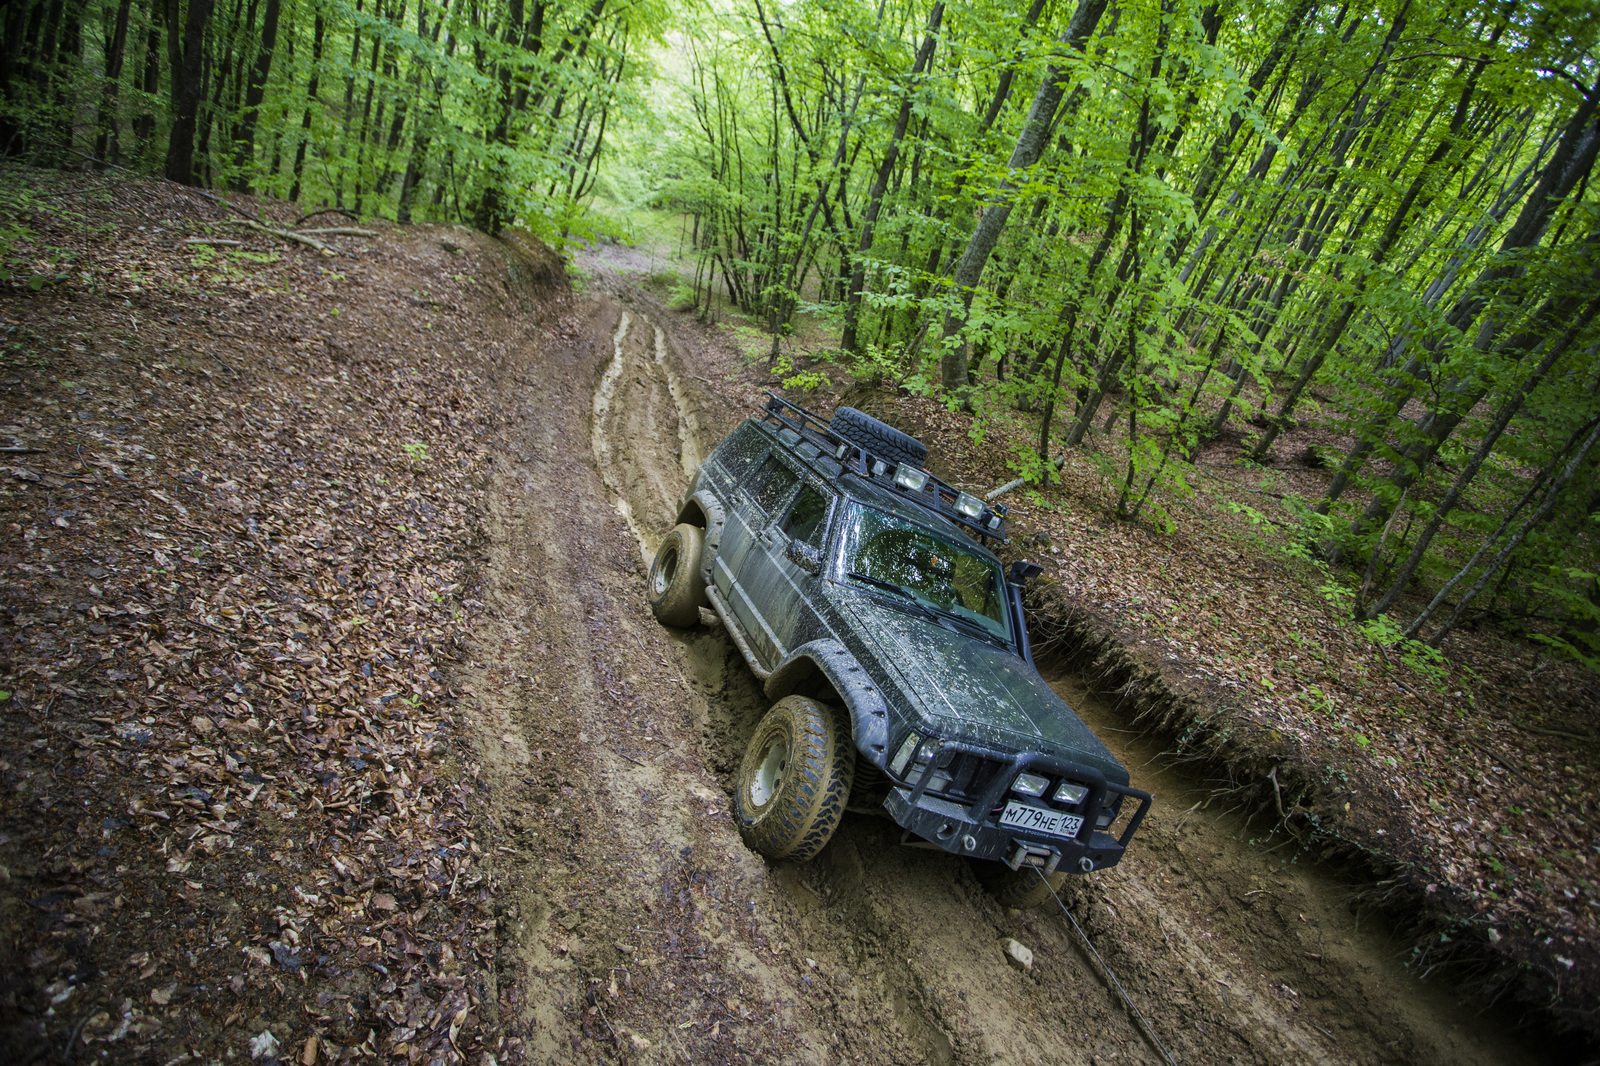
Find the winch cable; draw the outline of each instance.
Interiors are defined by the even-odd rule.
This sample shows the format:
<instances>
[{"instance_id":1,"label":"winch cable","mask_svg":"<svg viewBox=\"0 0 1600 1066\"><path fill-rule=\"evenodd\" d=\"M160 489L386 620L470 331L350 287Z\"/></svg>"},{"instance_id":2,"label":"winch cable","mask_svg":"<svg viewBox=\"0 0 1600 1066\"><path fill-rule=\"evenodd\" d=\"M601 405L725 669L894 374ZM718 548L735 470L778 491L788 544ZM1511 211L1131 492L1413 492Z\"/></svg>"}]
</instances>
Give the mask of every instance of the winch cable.
<instances>
[{"instance_id":1,"label":"winch cable","mask_svg":"<svg viewBox=\"0 0 1600 1066\"><path fill-rule=\"evenodd\" d=\"M1177 1066L1176 1062L1164 1046L1146 1018L1123 987L1113 971L1098 952L1074 916L1057 894L1042 870L1037 867L1033 867L1051 895L1076 932L1082 943L1100 967L1114 989L1119 994L1141 1029L1168 1066Z\"/></svg>"}]
</instances>

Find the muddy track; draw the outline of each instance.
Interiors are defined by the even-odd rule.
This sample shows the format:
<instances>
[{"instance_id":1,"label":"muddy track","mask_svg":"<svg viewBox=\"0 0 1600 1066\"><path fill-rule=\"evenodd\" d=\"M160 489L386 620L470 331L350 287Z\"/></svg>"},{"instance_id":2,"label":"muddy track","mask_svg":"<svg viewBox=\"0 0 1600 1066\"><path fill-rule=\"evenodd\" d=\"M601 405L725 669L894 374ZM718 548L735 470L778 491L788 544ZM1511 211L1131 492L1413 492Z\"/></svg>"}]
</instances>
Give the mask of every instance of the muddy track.
<instances>
[{"instance_id":1,"label":"muddy track","mask_svg":"<svg viewBox=\"0 0 1600 1066\"><path fill-rule=\"evenodd\" d=\"M725 634L708 626L680 633L656 626L642 603L645 566L694 467L713 443L702 426L728 422L726 403L695 383L693 354L674 339L669 311L611 278L611 293L583 300L562 346L526 353L505 379L510 422L490 476L486 617L465 682L481 705L480 737L497 817L493 857L502 900L497 980L507 1057L540 1061L1025 1063L1159 1061L1057 913L1008 914L983 893L964 861L904 845L887 819L851 813L830 846L810 864L768 864L743 848L728 813L731 774L766 700ZM1159 798L1133 851L1120 867L1072 884L1065 897L1178 1062L1532 1062L1538 1059L1403 969L1399 943L1350 913L1353 890L1291 850L1257 847L1243 818L1203 806L1210 790L1172 769L1066 674L1053 681ZM1036 952L1031 973L1008 969L998 945L1013 936Z\"/></svg>"}]
</instances>

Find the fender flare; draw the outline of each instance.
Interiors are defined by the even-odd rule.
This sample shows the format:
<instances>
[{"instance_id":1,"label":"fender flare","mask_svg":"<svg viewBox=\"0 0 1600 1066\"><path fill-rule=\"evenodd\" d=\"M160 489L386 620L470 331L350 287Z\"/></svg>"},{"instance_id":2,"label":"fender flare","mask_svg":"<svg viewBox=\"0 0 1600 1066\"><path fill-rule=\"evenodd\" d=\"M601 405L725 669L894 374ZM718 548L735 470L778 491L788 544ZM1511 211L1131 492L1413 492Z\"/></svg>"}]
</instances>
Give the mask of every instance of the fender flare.
<instances>
[{"instance_id":1,"label":"fender flare","mask_svg":"<svg viewBox=\"0 0 1600 1066\"><path fill-rule=\"evenodd\" d=\"M765 682L765 693L769 700L775 701L789 694L813 671L822 674L840 696L851 718L854 741L859 754L881 769L887 763L888 725L888 705L879 686L857 662L854 656L836 639L826 638L809 642L794 649L779 663Z\"/></svg>"},{"instance_id":2,"label":"fender flare","mask_svg":"<svg viewBox=\"0 0 1600 1066\"><path fill-rule=\"evenodd\" d=\"M705 537L699 565L704 584L710 586L713 576L712 569L726 524L726 509L709 491L702 489L684 500L678 511L676 521L680 523L693 520L703 515L705 519Z\"/></svg>"}]
</instances>

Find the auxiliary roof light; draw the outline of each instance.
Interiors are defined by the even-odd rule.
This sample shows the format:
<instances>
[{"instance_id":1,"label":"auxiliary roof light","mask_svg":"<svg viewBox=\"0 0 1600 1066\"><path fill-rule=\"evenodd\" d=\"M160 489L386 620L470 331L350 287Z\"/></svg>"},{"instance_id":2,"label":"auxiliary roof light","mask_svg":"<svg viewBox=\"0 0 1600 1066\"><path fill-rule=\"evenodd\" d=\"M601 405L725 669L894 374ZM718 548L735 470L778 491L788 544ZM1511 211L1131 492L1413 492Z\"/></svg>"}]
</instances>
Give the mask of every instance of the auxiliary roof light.
<instances>
[{"instance_id":1,"label":"auxiliary roof light","mask_svg":"<svg viewBox=\"0 0 1600 1066\"><path fill-rule=\"evenodd\" d=\"M928 475L925 471L905 463L900 463L895 471L894 481L897 486L903 490L914 493L923 491L928 481Z\"/></svg>"},{"instance_id":2,"label":"auxiliary roof light","mask_svg":"<svg viewBox=\"0 0 1600 1066\"><path fill-rule=\"evenodd\" d=\"M982 513L984 508L983 500L962 491L957 497L954 506L956 512L970 519L977 520Z\"/></svg>"}]
</instances>

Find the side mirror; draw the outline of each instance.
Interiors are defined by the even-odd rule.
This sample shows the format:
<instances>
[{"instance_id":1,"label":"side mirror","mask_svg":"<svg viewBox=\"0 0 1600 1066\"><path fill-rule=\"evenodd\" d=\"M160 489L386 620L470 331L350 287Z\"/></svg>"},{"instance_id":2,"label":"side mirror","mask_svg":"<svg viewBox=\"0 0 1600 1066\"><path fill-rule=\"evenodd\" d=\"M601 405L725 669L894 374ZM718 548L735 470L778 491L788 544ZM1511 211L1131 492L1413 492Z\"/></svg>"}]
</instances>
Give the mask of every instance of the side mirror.
<instances>
[{"instance_id":1,"label":"side mirror","mask_svg":"<svg viewBox=\"0 0 1600 1066\"><path fill-rule=\"evenodd\" d=\"M819 574L822 569L822 557L820 549L797 539L791 539L785 553L787 559L800 569L814 575Z\"/></svg>"},{"instance_id":2,"label":"side mirror","mask_svg":"<svg viewBox=\"0 0 1600 1066\"><path fill-rule=\"evenodd\" d=\"M1010 568L1009 581L1013 584L1022 584L1043 572L1043 568L1039 565L1030 561L1019 560L1012 563Z\"/></svg>"}]
</instances>

